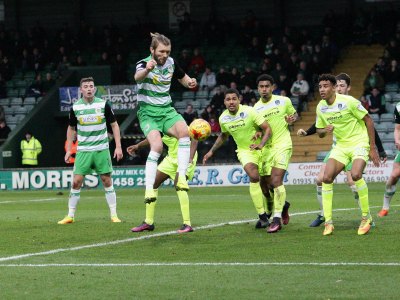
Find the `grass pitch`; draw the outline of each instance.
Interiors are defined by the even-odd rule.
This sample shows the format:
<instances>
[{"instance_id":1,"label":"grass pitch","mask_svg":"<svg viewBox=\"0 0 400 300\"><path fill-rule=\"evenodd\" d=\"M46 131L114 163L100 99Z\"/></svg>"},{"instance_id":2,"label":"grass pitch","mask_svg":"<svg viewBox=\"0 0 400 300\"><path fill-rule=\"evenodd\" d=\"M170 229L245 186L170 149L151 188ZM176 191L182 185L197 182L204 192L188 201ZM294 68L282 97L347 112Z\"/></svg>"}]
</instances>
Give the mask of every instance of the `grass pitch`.
<instances>
[{"instance_id":1,"label":"grass pitch","mask_svg":"<svg viewBox=\"0 0 400 300\"><path fill-rule=\"evenodd\" d=\"M373 298L398 298L400 291L398 283L400 279L399 202L395 194L389 215L383 219L375 218L376 227L366 236L357 236L360 214L350 191L346 185L334 185L334 217L335 231L333 236L322 237L322 228L309 228L309 224L316 217L317 205L314 185L302 186L287 186L288 201L292 203L290 223L278 234L268 234L263 230L253 229L257 216L246 187L214 188L193 188L190 192L192 224L196 230L192 233L176 234L182 222L178 200L172 188L160 188L155 220L156 231L136 234L130 232L130 228L141 223L144 218L143 190L117 190L119 217L125 222L118 224L111 224L103 190L82 190L75 223L68 225L56 225L66 213L68 190L62 196L53 191L0 192L0 299L125 299L251 299L265 297L300 299ZM376 215L382 203L384 183L369 183L371 212Z\"/></svg>"}]
</instances>

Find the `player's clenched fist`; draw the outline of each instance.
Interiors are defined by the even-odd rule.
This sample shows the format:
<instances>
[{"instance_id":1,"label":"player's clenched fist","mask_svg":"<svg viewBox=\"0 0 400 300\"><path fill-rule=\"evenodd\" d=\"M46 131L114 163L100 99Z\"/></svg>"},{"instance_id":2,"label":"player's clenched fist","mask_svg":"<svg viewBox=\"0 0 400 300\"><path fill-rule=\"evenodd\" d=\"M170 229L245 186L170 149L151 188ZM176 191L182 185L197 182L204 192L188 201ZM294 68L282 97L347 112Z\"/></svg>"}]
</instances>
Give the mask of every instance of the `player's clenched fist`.
<instances>
[{"instance_id":1,"label":"player's clenched fist","mask_svg":"<svg viewBox=\"0 0 400 300\"><path fill-rule=\"evenodd\" d=\"M154 59L149 60L146 64L146 69L149 71L153 70L157 63L156 62Z\"/></svg>"},{"instance_id":2,"label":"player's clenched fist","mask_svg":"<svg viewBox=\"0 0 400 300\"><path fill-rule=\"evenodd\" d=\"M197 80L194 78L190 78L190 80L188 82L188 88L195 88L197 85Z\"/></svg>"}]
</instances>

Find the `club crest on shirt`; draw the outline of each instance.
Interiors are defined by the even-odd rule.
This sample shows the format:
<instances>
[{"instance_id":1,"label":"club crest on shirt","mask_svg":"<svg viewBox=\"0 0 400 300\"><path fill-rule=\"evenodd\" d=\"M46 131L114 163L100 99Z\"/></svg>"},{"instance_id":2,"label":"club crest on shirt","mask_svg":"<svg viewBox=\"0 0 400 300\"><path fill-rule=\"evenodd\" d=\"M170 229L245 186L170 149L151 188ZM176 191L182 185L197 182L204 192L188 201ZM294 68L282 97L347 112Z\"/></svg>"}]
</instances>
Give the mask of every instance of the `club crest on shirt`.
<instances>
[{"instance_id":1,"label":"club crest on shirt","mask_svg":"<svg viewBox=\"0 0 400 300\"><path fill-rule=\"evenodd\" d=\"M275 100L275 104L278 105L280 104L280 100Z\"/></svg>"},{"instance_id":2,"label":"club crest on shirt","mask_svg":"<svg viewBox=\"0 0 400 300\"><path fill-rule=\"evenodd\" d=\"M243 113L245 112L241 112L239 115L241 116L239 117L243 119L245 114Z\"/></svg>"},{"instance_id":3,"label":"club crest on shirt","mask_svg":"<svg viewBox=\"0 0 400 300\"><path fill-rule=\"evenodd\" d=\"M361 111L366 111L366 108L365 110L364 105L363 107L361 103L360 102L357 106L357 108Z\"/></svg>"}]
</instances>

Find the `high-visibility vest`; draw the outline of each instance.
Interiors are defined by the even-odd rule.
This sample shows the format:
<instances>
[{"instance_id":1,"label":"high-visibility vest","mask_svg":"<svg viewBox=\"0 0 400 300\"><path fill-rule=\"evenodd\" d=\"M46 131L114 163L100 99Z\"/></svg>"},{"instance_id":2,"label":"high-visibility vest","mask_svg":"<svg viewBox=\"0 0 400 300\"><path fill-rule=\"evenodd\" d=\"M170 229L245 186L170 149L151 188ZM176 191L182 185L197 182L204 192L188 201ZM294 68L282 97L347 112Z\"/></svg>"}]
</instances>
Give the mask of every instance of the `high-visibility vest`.
<instances>
[{"instance_id":1,"label":"high-visibility vest","mask_svg":"<svg viewBox=\"0 0 400 300\"><path fill-rule=\"evenodd\" d=\"M70 151L71 155L69 159L68 163L73 164L75 161L75 156L77 152L78 143L77 139L74 143L74 140L71 145L71 149ZM68 141L67 139L65 142L65 152L67 151L67 147Z\"/></svg>"},{"instance_id":2,"label":"high-visibility vest","mask_svg":"<svg viewBox=\"0 0 400 300\"><path fill-rule=\"evenodd\" d=\"M36 139L32 136L32 137L29 142L27 140L23 140L21 141L22 161L22 165L38 165L38 163L37 156L41 153L42 149L41 143Z\"/></svg>"}]
</instances>

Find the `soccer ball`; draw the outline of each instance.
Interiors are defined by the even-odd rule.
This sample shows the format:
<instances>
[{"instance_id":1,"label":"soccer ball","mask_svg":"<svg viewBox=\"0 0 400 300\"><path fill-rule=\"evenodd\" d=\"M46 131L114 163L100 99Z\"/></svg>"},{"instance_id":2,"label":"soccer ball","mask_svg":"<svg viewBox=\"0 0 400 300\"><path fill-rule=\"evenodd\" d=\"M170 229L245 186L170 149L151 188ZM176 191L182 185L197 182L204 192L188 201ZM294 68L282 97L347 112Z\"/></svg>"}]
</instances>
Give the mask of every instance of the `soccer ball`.
<instances>
[{"instance_id":1,"label":"soccer ball","mask_svg":"<svg viewBox=\"0 0 400 300\"><path fill-rule=\"evenodd\" d=\"M206 139L210 136L211 132L211 127L210 125L206 120L202 119L195 119L189 126L189 136L193 139L195 139L199 141L202 141Z\"/></svg>"}]
</instances>

